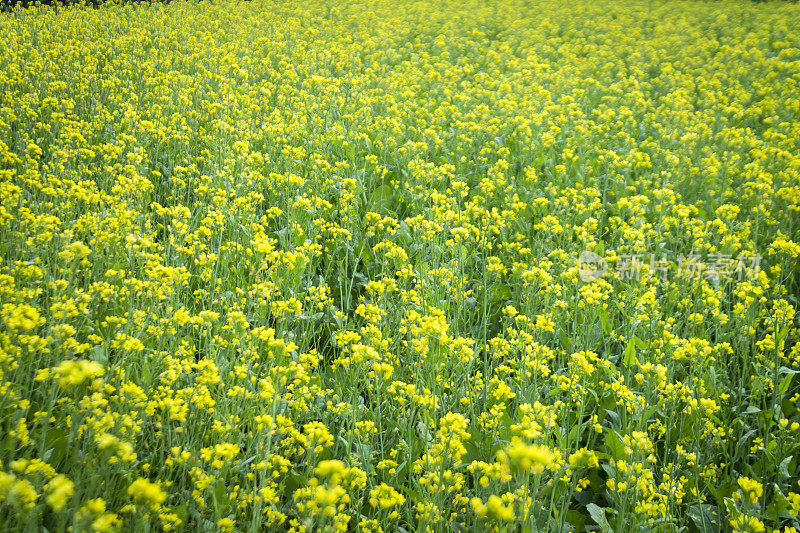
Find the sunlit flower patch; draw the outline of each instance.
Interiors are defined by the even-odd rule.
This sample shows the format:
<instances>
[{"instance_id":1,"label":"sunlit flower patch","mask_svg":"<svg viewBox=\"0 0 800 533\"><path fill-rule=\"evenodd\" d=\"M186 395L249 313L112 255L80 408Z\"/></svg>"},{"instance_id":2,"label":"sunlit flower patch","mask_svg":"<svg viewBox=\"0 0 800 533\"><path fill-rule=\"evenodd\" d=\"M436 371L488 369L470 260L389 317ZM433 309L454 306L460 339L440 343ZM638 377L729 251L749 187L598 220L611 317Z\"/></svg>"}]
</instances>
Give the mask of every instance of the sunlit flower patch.
<instances>
[{"instance_id":1,"label":"sunlit flower patch","mask_svg":"<svg viewBox=\"0 0 800 533\"><path fill-rule=\"evenodd\" d=\"M219 1L58 8L38 6L0 14L0 531L569 531L636 532L797 531L800 527L800 323L800 6L781 2L360 2Z\"/></svg>"}]
</instances>

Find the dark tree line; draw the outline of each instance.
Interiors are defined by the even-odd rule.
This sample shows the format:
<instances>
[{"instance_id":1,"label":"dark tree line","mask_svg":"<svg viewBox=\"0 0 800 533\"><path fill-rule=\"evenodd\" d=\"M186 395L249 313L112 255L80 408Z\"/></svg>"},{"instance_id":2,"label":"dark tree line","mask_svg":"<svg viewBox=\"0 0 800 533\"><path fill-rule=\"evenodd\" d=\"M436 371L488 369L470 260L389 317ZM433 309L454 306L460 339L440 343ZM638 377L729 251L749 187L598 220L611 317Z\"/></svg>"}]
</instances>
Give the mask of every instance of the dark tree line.
<instances>
[{"instance_id":1,"label":"dark tree line","mask_svg":"<svg viewBox=\"0 0 800 533\"><path fill-rule=\"evenodd\" d=\"M96 8L100 8L107 0L0 0L0 12L8 12L16 8L23 8L35 5L47 5L60 7L64 7L72 5L87 5ZM171 0L116 0L116 3L170 3Z\"/></svg>"}]
</instances>

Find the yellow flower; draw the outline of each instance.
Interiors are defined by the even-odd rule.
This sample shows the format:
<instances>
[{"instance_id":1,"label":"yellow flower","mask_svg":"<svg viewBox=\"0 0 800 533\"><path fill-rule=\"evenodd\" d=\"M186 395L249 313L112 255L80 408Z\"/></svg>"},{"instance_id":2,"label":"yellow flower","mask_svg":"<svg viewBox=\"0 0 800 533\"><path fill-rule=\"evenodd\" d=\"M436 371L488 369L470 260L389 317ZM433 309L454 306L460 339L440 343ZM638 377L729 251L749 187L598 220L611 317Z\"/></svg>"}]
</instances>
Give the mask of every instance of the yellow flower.
<instances>
[{"instance_id":1,"label":"yellow flower","mask_svg":"<svg viewBox=\"0 0 800 533\"><path fill-rule=\"evenodd\" d=\"M334 484L339 484L346 470L344 462L337 460L323 460L315 467L314 472L319 478L328 479L329 483Z\"/></svg>"},{"instance_id":2,"label":"yellow flower","mask_svg":"<svg viewBox=\"0 0 800 533\"><path fill-rule=\"evenodd\" d=\"M512 442L505 450L498 452L498 459L502 462L509 465L513 469L524 473L535 474L540 474L547 469L551 470L557 468L558 464L558 455L546 446L534 444L526 444L520 438L515 438Z\"/></svg>"},{"instance_id":3,"label":"yellow flower","mask_svg":"<svg viewBox=\"0 0 800 533\"><path fill-rule=\"evenodd\" d=\"M121 522L116 513L103 513L93 520L91 526L93 531L100 533L110 533L118 530L121 526Z\"/></svg>"},{"instance_id":4,"label":"yellow flower","mask_svg":"<svg viewBox=\"0 0 800 533\"><path fill-rule=\"evenodd\" d=\"M570 467L575 468L581 467L596 468L600 465L596 454L594 451L588 450L584 447L569 456L568 461Z\"/></svg>"},{"instance_id":5,"label":"yellow flower","mask_svg":"<svg viewBox=\"0 0 800 533\"><path fill-rule=\"evenodd\" d=\"M154 483L144 478L140 478L131 483L127 490L128 495L132 497L135 502L156 509L165 501L166 495L162 490L159 483Z\"/></svg>"},{"instance_id":6,"label":"yellow flower","mask_svg":"<svg viewBox=\"0 0 800 533\"><path fill-rule=\"evenodd\" d=\"M26 304L17 305L11 304L4 304L0 310L0 315L10 329L21 332L25 332L44 324L45 320L39 313L38 309Z\"/></svg>"},{"instance_id":7,"label":"yellow flower","mask_svg":"<svg viewBox=\"0 0 800 533\"><path fill-rule=\"evenodd\" d=\"M63 388L70 386L76 386L103 375L104 371L103 366L96 361L82 360L64 360L52 370L57 377L59 386Z\"/></svg>"},{"instance_id":8,"label":"yellow flower","mask_svg":"<svg viewBox=\"0 0 800 533\"><path fill-rule=\"evenodd\" d=\"M382 509L386 509L404 504L406 499L403 495L398 492L392 487L384 483L382 483L370 491L370 497L369 502L372 507L379 507Z\"/></svg>"},{"instance_id":9,"label":"yellow flower","mask_svg":"<svg viewBox=\"0 0 800 533\"><path fill-rule=\"evenodd\" d=\"M48 483L45 488L49 493L46 499L47 503L55 510L61 510L74 493L74 484L65 476L59 474Z\"/></svg>"},{"instance_id":10,"label":"yellow flower","mask_svg":"<svg viewBox=\"0 0 800 533\"><path fill-rule=\"evenodd\" d=\"M748 499L752 503L757 503L763 493L763 485L759 482L753 479L745 477L740 477L737 482L742 492Z\"/></svg>"},{"instance_id":11,"label":"yellow flower","mask_svg":"<svg viewBox=\"0 0 800 533\"><path fill-rule=\"evenodd\" d=\"M218 521L218 530L223 533L232 533L235 529L235 521L230 518L223 518Z\"/></svg>"},{"instance_id":12,"label":"yellow flower","mask_svg":"<svg viewBox=\"0 0 800 533\"><path fill-rule=\"evenodd\" d=\"M755 517L745 515L741 515L729 522L734 532L751 533L764 533L766 529L763 523Z\"/></svg>"},{"instance_id":13,"label":"yellow flower","mask_svg":"<svg viewBox=\"0 0 800 533\"><path fill-rule=\"evenodd\" d=\"M32 484L27 479L18 479L12 474L0 472L0 504L6 502L12 505L18 505L26 509L33 509L38 495Z\"/></svg>"},{"instance_id":14,"label":"yellow flower","mask_svg":"<svg viewBox=\"0 0 800 533\"><path fill-rule=\"evenodd\" d=\"M485 504L480 498L474 497L469 501L473 509L477 516L490 520L499 521L509 521L515 519L515 514L512 507L504 504L503 499L496 495L490 495Z\"/></svg>"}]
</instances>

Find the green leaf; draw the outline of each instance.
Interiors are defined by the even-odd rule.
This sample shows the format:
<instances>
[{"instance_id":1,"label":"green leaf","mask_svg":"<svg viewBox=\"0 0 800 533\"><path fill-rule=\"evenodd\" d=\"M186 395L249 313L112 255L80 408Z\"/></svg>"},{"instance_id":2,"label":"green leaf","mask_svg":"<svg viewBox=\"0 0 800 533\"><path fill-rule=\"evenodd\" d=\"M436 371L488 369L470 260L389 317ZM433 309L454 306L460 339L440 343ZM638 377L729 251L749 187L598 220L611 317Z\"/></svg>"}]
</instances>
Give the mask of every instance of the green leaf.
<instances>
[{"instance_id":1,"label":"green leaf","mask_svg":"<svg viewBox=\"0 0 800 533\"><path fill-rule=\"evenodd\" d=\"M595 493L591 490L581 490L583 491L573 493L573 497L580 505L586 506L591 503Z\"/></svg>"},{"instance_id":2,"label":"green leaf","mask_svg":"<svg viewBox=\"0 0 800 533\"><path fill-rule=\"evenodd\" d=\"M776 336L776 344L779 345L785 340L789 332L789 325L784 326Z\"/></svg>"},{"instance_id":3,"label":"green leaf","mask_svg":"<svg viewBox=\"0 0 800 533\"><path fill-rule=\"evenodd\" d=\"M570 524L577 530L581 531L585 530L586 515L578 510L571 509L566 512L566 521Z\"/></svg>"},{"instance_id":4,"label":"green leaf","mask_svg":"<svg viewBox=\"0 0 800 533\"><path fill-rule=\"evenodd\" d=\"M623 459L627 456L625 450L624 438L615 430L609 430L605 436L605 445L608 447L613 458L617 460Z\"/></svg>"},{"instance_id":5,"label":"green leaf","mask_svg":"<svg viewBox=\"0 0 800 533\"><path fill-rule=\"evenodd\" d=\"M463 460L465 463L470 464L474 461L483 459L485 454L482 454L476 443L475 439L470 439L463 444L466 450Z\"/></svg>"},{"instance_id":6,"label":"green leaf","mask_svg":"<svg viewBox=\"0 0 800 533\"><path fill-rule=\"evenodd\" d=\"M181 521L181 523L185 524L188 517L187 505L183 504L174 508L175 513Z\"/></svg>"},{"instance_id":7,"label":"green leaf","mask_svg":"<svg viewBox=\"0 0 800 533\"><path fill-rule=\"evenodd\" d=\"M572 351L572 343L570 339L564 330L560 330L560 335L562 343L562 347L569 353L573 352Z\"/></svg>"},{"instance_id":8,"label":"green leaf","mask_svg":"<svg viewBox=\"0 0 800 533\"><path fill-rule=\"evenodd\" d=\"M68 448L68 435L64 429L56 427L47 430L44 440L48 444L49 448L45 453L45 460L56 466L64 459L65 459L69 451Z\"/></svg>"},{"instance_id":9,"label":"green leaf","mask_svg":"<svg viewBox=\"0 0 800 533\"><path fill-rule=\"evenodd\" d=\"M600 309L599 315L600 321L604 331L608 336L612 331L612 327L608 315L607 309Z\"/></svg>"},{"instance_id":10,"label":"green leaf","mask_svg":"<svg viewBox=\"0 0 800 533\"><path fill-rule=\"evenodd\" d=\"M417 424L417 430L420 436L426 442L433 442L433 435L427 425L424 421L420 420Z\"/></svg>"},{"instance_id":11,"label":"green leaf","mask_svg":"<svg viewBox=\"0 0 800 533\"><path fill-rule=\"evenodd\" d=\"M494 305L499 305L510 299L512 295L510 289L505 285L500 283L496 283L490 286L488 295L490 302Z\"/></svg>"},{"instance_id":12,"label":"green leaf","mask_svg":"<svg viewBox=\"0 0 800 533\"><path fill-rule=\"evenodd\" d=\"M782 460L779 466L779 471L782 480L787 479L791 477L789 470L789 466L793 458L794 457L790 455Z\"/></svg>"},{"instance_id":13,"label":"green leaf","mask_svg":"<svg viewBox=\"0 0 800 533\"><path fill-rule=\"evenodd\" d=\"M766 510L766 517L772 520L777 521L783 518L791 520L795 518L791 513L791 504L783 494L778 485L773 483L772 486L772 501L768 506Z\"/></svg>"},{"instance_id":14,"label":"green leaf","mask_svg":"<svg viewBox=\"0 0 800 533\"><path fill-rule=\"evenodd\" d=\"M299 488L307 486L308 481L305 476L298 473L293 469L286 477L284 481L284 494L290 496Z\"/></svg>"},{"instance_id":15,"label":"green leaf","mask_svg":"<svg viewBox=\"0 0 800 533\"><path fill-rule=\"evenodd\" d=\"M724 497L722 501L725 508L726 512L729 516L736 516L738 512L737 506L735 502L732 498L728 497Z\"/></svg>"},{"instance_id":16,"label":"green leaf","mask_svg":"<svg viewBox=\"0 0 800 533\"><path fill-rule=\"evenodd\" d=\"M395 190L388 184L383 184L374 189L370 195L368 209L385 216L388 213L393 213L393 208L395 204Z\"/></svg>"},{"instance_id":17,"label":"green leaf","mask_svg":"<svg viewBox=\"0 0 800 533\"><path fill-rule=\"evenodd\" d=\"M635 352L635 346L634 339L628 342L624 351L623 366L631 366L638 363Z\"/></svg>"},{"instance_id":18,"label":"green leaf","mask_svg":"<svg viewBox=\"0 0 800 533\"><path fill-rule=\"evenodd\" d=\"M788 390L792 380L794 374L787 374L781 381L779 385L779 392L781 397L786 394Z\"/></svg>"},{"instance_id":19,"label":"green leaf","mask_svg":"<svg viewBox=\"0 0 800 533\"><path fill-rule=\"evenodd\" d=\"M688 514L697 529L703 533L719 532L720 528L720 520L718 510L716 506L707 504L698 504L691 506L688 510Z\"/></svg>"},{"instance_id":20,"label":"green leaf","mask_svg":"<svg viewBox=\"0 0 800 533\"><path fill-rule=\"evenodd\" d=\"M510 417L508 413L504 413L501 418L499 423L497 427L497 434L500 440L508 441L511 439L512 433L511 426L515 424L515 420Z\"/></svg>"},{"instance_id":21,"label":"green leaf","mask_svg":"<svg viewBox=\"0 0 800 533\"><path fill-rule=\"evenodd\" d=\"M408 495L410 500L416 502L421 502L426 501L425 497L424 497L419 493L413 489L406 485L399 485L399 488Z\"/></svg>"},{"instance_id":22,"label":"green leaf","mask_svg":"<svg viewBox=\"0 0 800 533\"><path fill-rule=\"evenodd\" d=\"M605 510L594 503L590 503L587 507L587 511L588 511L591 517L598 525L603 533L613 533L613 530L607 520L605 514Z\"/></svg>"},{"instance_id":23,"label":"green leaf","mask_svg":"<svg viewBox=\"0 0 800 533\"><path fill-rule=\"evenodd\" d=\"M369 267L369 266L373 261L373 255L371 249L366 246L362 246L359 256L365 268Z\"/></svg>"},{"instance_id":24,"label":"green leaf","mask_svg":"<svg viewBox=\"0 0 800 533\"><path fill-rule=\"evenodd\" d=\"M217 508L221 510L225 509L228 505L228 492L224 482L218 481L214 487L213 497Z\"/></svg>"},{"instance_id":25,"label":"green leaf","mask_svg":"<svg viewBox=\"0 0 800 533\"><path fill-rule=\"evenodd\" d=\"M106 366L108 362L108 356L106 351L103 346L93 346L90 356L90 359L103 365Z\"/></svg>"}]
</instances>

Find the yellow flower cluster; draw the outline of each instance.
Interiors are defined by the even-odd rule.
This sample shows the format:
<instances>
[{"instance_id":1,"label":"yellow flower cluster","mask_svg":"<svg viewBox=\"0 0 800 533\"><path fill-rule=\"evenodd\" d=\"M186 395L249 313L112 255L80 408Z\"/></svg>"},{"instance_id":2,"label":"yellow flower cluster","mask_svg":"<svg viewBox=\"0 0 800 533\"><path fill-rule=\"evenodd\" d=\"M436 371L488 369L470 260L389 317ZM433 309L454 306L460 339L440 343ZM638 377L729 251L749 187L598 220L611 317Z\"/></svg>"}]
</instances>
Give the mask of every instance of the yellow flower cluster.
<instances>
[{"instance_id":1,"label":"yellow flower cluster","mask_svg":"<svg viewBox=\"0 0 800 533\"><path fill-rule=\"evenodd\" d=\"M797 320L800 290L800 10L797 3L502 0L497 2L318 0L302 3L175 0L167 3L106 2L101 8L31 5L0 14L0 530L5 531L637 531L797 531L800 527L800 337ZM597 268L586 278L586 257Z\"/></svg>"}]
</instances>

